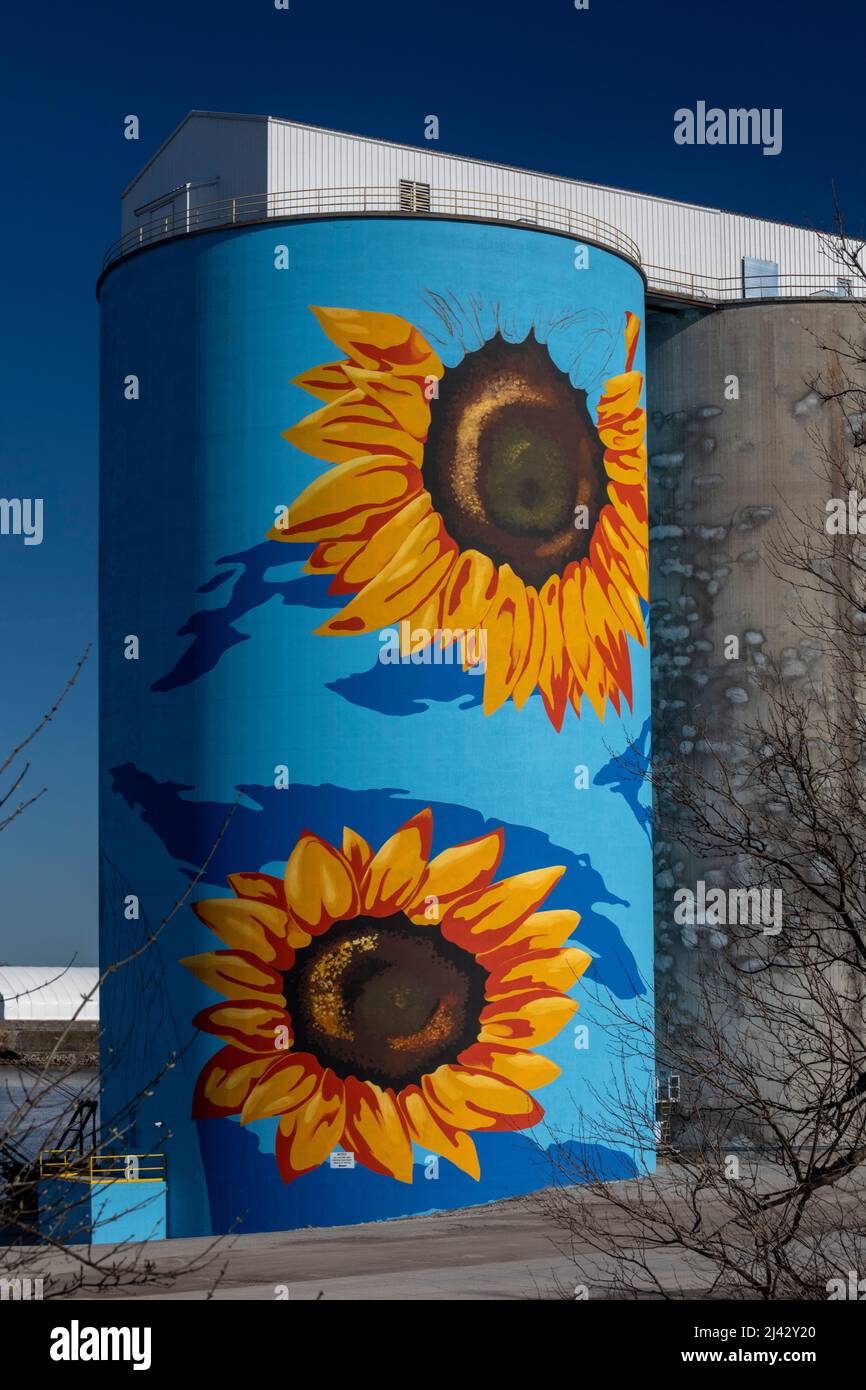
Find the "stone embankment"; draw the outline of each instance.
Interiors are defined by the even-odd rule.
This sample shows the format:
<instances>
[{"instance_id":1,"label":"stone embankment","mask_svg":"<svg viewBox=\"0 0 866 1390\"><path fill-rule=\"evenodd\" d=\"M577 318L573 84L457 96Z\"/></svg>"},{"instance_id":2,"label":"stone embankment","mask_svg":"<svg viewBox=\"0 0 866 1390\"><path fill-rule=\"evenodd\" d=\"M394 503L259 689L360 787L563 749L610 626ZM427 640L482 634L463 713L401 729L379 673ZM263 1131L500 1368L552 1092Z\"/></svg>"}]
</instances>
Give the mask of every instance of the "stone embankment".
<instances>
[{"instance_id":1,"label":"stone embankment","mask_svg":"<svg viewBox=\"0 0 866 1390\"><path fill-rule=\"evenodd\" d=\"M94 1022L80 1022L17 1020L0 1020L0 1067L41 1067L49 1063L53 1066L91 1068L98 1064L98 1024Z\"/></svg>"}]
</instances>

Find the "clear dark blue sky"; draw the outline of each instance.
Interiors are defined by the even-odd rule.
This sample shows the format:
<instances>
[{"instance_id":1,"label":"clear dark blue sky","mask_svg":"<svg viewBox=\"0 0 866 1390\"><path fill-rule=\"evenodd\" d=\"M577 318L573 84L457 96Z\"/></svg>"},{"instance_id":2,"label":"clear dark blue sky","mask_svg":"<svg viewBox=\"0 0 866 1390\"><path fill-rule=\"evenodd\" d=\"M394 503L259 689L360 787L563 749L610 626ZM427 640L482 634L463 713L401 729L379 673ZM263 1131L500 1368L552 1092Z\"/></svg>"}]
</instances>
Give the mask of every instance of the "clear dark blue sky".
<instances>
[{"instance_id":1,"label":"clear dark blue sky","mask_svg":"<svg viewBox=\"0 0 866 1390\"><path fill-rule=\"evenodd\" d=\"M0 749L16 742L60 690L79 653L96 637L97 449L97 314L93 285L102 249L118 235L118 193L190 108L271 114L422 145L424 115L436 113L442 126L438 148L808 225L829 225L834 178L852 230L863 226L863 2L624 0L590 0L589 12L576 12L572 0L292 0L289 12L276 11L271 0L139 0L139 4L50 2L8 7L2 35L3 175L3 444L0 497L44 497L46 538L38 548L0 535ZM54 725L33 749L32 790L47 784L48 795L0 836L0 961L96 960L96 655ZM680 147L673 142L673 111L703 99L710 105L783 108L784 152L770 159L757 149ZM140 143L123 139L123 117L140 116Z\"/></svg>"}]
</instances>

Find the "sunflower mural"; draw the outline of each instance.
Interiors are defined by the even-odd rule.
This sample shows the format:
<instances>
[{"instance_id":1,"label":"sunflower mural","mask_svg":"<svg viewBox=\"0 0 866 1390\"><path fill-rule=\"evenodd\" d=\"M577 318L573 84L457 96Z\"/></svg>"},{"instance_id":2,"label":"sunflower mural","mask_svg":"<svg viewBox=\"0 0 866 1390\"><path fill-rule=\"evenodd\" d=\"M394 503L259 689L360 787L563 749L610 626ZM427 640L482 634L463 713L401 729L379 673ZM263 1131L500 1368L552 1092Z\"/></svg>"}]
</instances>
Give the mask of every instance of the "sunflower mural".
<instances>
[{"instance_id":1,"label":"sunflower mural","mask_svg":"<svg viewBox=\"0 0 866 1390\"><path fill-rule=\"evenodd\" d=\"M412 629L441 633L444 646L456 631L485 632L484 711L490 716L510 698L519 709L537 687L553 727L560 731L569 703L579 716L584 695L602 721L609 700L619 715L621 699L633 701L628 639L647 644L640 600L648 600L648 536L643 378L633 367L640 325L637 315L625 313L625 370L605 382L593 421L584 390L577 390L533 335L514 343L498 332L448 371L417 328L398 315L316 306L312 311L342 356L293 379L324 405L284 433L294 446L334 466L302 492L269 534L272 540L315 544L306 570L332 576L329 592L349 599L318 631L327 635L370 633L407 620Z\"/></svg>"},{"instance_id":2,"label":"sunflower mural","mask_svg":"<svg viewBox=\"0 0 866 1390\"><path fill-rule=\"evenodd\" d=\"M339 1144L374 1172L412 1183L413 1143L444 1157L477 1180L481 1174L472 1132L525 1130L538 1124L544 1112L532 1093L557 1077L560 1067L536 1050L558 1034L578 1007L568 992L592 961L587 952L566 944L580 921L576 911L540 909L565 869L551 866L494 881L504 848L502 830L450 847L431 859L432 813L426 809L404 824L375 852L360 835L346 827L340 849L308 831L301 834L288 859L283 879L245 871L228 876L233 896L197 902L195 912L226 947L187 958L183 964L225 999L200 1011L194 1023L223 1042L198 1079L192 1111L197 1118L239 1116L242 1124L278 1116L275 1150L277 1166L286 1183L319 1166Z\"/></svg>"}]
</instances>

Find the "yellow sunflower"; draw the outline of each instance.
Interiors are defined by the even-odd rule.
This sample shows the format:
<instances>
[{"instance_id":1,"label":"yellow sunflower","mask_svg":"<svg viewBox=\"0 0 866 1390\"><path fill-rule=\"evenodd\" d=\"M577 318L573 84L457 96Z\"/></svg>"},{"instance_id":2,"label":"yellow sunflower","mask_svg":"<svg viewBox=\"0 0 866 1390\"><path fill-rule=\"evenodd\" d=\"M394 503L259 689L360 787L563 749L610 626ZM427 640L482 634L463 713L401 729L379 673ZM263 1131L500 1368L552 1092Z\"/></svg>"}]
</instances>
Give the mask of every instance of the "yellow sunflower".
<instances>
[{"instance_id":1,"label":"yellow sunflower","mask_svg":"<svg viewBox=\"0 0 866 1390\"><path fill-rule=\"evenodd\" d=\"M269 533L270 539L316 544L306 570L333 576L329 592L352 597L320 630L324 635L368 633L408 620L410 632L436 634L445 648L463 632L484 632L484 710L489 716L510 697L519 709L538 686L551 722L560 730L569 701L578 714L584 693L602 720L608 698L619 714L621 694L631 706L630 637L646 645L640 600L649 598L645 412L640 403L643 376L632 368L641 321L626 313L625 371L606 382L593 423L585 399L533 336L514 344L497 334L448 371L416 327L392 314L320 307L312 309L343 357L299 375L293 382L326 404L284 433L292 445L334 465L306 488Z\"/></svg>"},{"instance_id":2,"label":"yellow sunflower","mask_svg":"<svg viewBox=\"0 0 866 1390\"><path fill-rule=\"evenodd\" d=\"M238 1115L243 1123L279 1116L275 1156L285 1182L319 1166L339 1144L370 1170L411 1183L413 1142L444 1157L477 1180L480 1166L470 1131L513 1131L535 1126L544 1112L530 1092L558 1076L559 1066L532 1050L557 1035L578 1006L566 993L592 961L586 952L566 945L580 919L574 910L538 910L565 870L550 866L493 882L503 851L502 830L453 846L431 859L432 815L428 808L405 823L375 853L358 833L345 828L341 850L307 830L300 835L281 879L256 872L229 875L234 896L198 902L194 911L228 948L193 956L182 962L204 983L226 998L197 1014L194 1024L224 1042L198 1078L193 1107L196 1118Z\"/></svg>"}]
</instances>

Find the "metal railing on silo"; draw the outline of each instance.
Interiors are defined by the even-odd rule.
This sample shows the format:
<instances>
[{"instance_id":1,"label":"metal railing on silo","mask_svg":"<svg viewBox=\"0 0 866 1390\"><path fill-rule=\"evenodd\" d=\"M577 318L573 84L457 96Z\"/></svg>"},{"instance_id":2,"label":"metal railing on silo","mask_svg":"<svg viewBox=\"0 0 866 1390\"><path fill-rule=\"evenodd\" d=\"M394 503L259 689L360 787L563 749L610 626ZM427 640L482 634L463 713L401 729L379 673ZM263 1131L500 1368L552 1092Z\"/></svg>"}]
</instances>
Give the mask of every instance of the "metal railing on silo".
<instances>
[{"instance_id":1,"label":"metal railing on silo","mask_svg":"<svg viewBox=\"0 0 866 1390\"><path fill-rule=\"evenodd\" d=\"M866 299L866 278L858 279L843 273L844 265L840 262L839 269L812 273L776 273L771 277L747 277L742 274L724 277L714 277L695 272L649 264L643 264L649 294L709 305L744 300L750 301L799 298L842 299Z\"/></svg>"},{"instance_id":2,"label":"metal railing on silo","mask_svg":"<svg viewBox=\"0 0 866 1390\"><path fill-rule=\"evenodd\" d=\"M782 298L863 299L866 295L866 280L830 270L813 273L775 273L768 286L746 284L742 274L720 277L674 267L643 263L639 248L629 236L604 219L543 201L509 194L432 187L412 183L413 194L407 203L407 180L401 185L317 188L245 195L219 199L192 207L169 208L124 235L106 251L102 264L103 272L119 260L137 251L193 233L281 220L348 215L394 215L491 221L515 226L560 232L619 254L644 271L649 294L709 306L748 298L766 300Z\"/></svg>"},{"instance_id":3,"label":"metal railing on silo","mask_svg":"<svg viewBox=\"0 0 866 1390\"><path fill-rule=\"evenodd\" d=\"M165 212L125 234L106 251L102 264L103 271L128 254L192 233L278 219L363 214L407 214L398 184L380 187L328 188L257 194L220 199L192 208ZM539 200L497 193L429 188L429 203L408 215L488 220L562 232L618 253L639 267L641 254L634 241L614 225L598 218Z\"/></svg>"}]
</instances>

